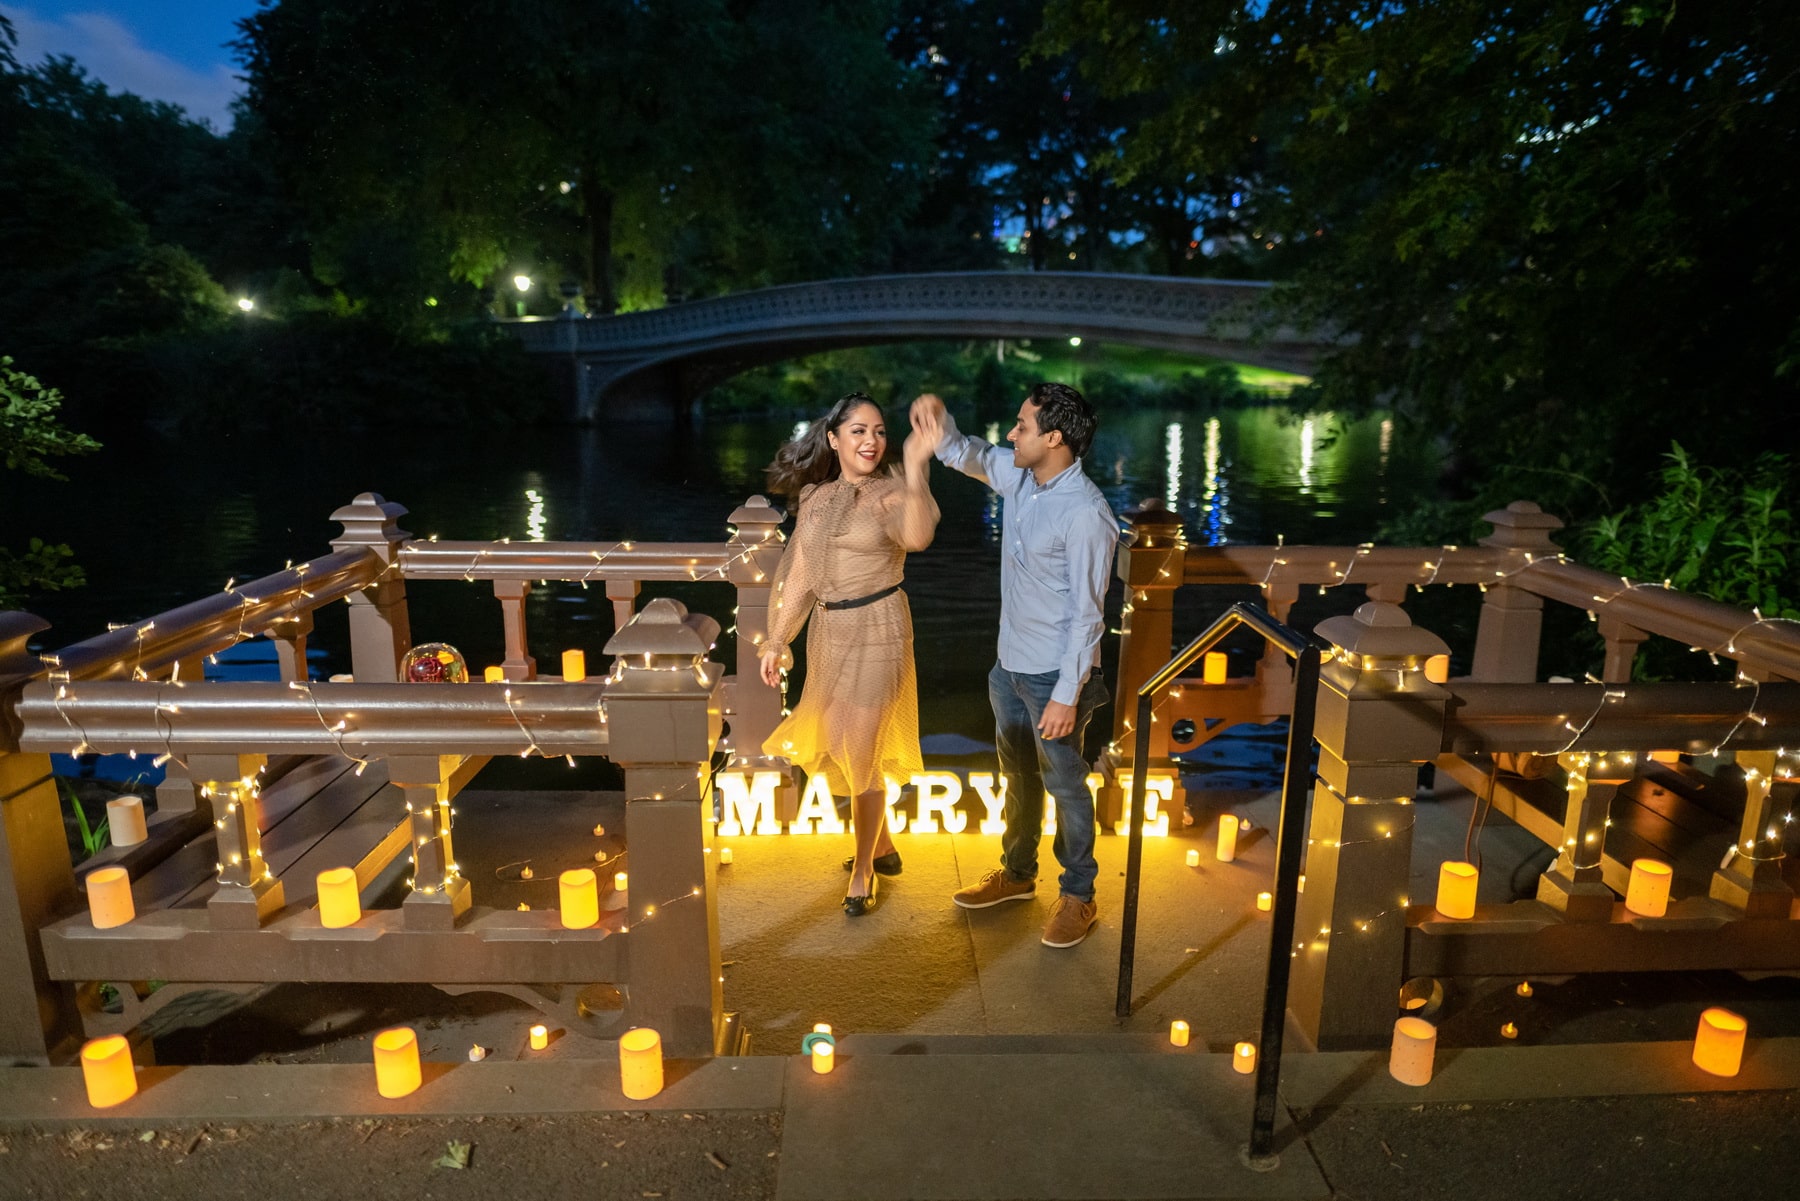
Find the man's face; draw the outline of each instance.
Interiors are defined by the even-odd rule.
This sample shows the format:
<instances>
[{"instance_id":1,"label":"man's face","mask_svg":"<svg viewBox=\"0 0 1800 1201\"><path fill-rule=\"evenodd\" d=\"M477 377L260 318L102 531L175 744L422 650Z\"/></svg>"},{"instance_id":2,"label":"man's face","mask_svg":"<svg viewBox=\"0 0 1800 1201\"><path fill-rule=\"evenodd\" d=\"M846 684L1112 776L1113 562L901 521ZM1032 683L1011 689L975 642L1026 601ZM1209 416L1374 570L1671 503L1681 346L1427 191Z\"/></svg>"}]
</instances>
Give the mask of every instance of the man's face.
<instances>
[{"instance_id":1,"label":"man's face","mask_svg":"<svg viewBox=\"0 0 1800 1201\"><path fill-rule=\"evenodd\" d=\"M1043 462L1051 450L1062 445L1061 431L1052 431L1048 434L1040 433L1038 425L1038 406L1027 400L1022 403L1015 426L1007 434L1007 439L1014 447L1016 467L1033 470Z\"/></svg>"}]
</instances>

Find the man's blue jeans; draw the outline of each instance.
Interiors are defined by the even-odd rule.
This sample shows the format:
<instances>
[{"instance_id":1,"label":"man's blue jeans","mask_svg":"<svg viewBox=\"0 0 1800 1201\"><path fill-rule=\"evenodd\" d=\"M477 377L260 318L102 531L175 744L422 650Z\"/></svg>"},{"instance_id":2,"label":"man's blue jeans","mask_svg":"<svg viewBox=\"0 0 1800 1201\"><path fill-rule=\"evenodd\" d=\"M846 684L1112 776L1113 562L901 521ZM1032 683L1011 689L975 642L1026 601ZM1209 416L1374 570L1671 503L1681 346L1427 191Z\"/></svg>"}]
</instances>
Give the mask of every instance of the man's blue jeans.
<instances>
[{"instance_id":1,"label":"man's blue jeans","mask_svg":"<svg viewBox=\"0 0 1800 1201\"><path fill-rule=\"evenodd\" d=\"M1078 696L1074 729L1062 739L1044 740L1036 729L1059 677L1057 673L1027 674L1011 672L996 664L989 677L990 700L996 719L996 738L1001 770L1007 780L1001 865L1016 879L1036 879L1043 820L1044 794L1047 790L1056 804L1057 828L1052 849L1063 870L1059 880L1059 892L1091 902L1097 871L1095 856L1095 808L1085 780L1090 768L1082 753L1083 738L1091 716L1110 696L1097 670L1090 673Z\"/></svg>"}]
</instances>

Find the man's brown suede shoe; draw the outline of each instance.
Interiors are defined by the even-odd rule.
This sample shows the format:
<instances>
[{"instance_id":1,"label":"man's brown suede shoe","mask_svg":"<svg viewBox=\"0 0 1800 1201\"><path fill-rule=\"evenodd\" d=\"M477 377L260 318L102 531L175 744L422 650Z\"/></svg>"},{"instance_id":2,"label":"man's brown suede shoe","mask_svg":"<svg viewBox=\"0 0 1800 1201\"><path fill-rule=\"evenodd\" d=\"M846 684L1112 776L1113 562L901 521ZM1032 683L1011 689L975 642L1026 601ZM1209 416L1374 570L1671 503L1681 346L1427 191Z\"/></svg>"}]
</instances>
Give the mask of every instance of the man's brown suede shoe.
<instances>
[{"instance_id":1,"label":"man's brown suede shoe","mask_svg":"<svg viewBox=\"0 0 1800 1201\"><path fill-rule=\"evenodd\" d=\"M978 883L960 890L953 894L954 904L966 909L980 909L994 906L1007 901L1029 900L1035 895L1035 881L1013 879L1003 867L991 871Z\"/></svg>"},{"instance_id":2,"label":"man's brown suede shoe","mask_svg":"<svg viewBox=\"0 0 1800 1201\"><path fill-rule=\"evenodd\" d=\"M1097 903L1090 901L1086 902L1062 893L1058 898L1041 940L1044 945L1056 948L1072 947L1083 941L1091 928L1097 921Z\"/></svg>"}]
</instances>

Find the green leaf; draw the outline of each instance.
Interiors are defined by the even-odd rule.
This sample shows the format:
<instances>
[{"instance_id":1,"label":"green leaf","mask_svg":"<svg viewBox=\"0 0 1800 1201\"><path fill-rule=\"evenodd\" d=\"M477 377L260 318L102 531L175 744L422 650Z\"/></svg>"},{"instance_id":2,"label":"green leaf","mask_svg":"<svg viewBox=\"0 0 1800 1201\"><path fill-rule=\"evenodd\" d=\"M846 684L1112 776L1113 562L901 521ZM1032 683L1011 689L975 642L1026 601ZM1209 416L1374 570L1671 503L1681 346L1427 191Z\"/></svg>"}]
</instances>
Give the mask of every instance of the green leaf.
<instances>
[{"instance_id":1,"label":"green leaf","mask_svg":"<svg viewBox=\"0 0 1800 1201\"><path fill-rule=\"evenodd\" d=\"M446 1153L433 1162L433 1167L461 1170L469 1168L473 1145L469 1142L449 1141Z\"/></svg>"}]
</instances>

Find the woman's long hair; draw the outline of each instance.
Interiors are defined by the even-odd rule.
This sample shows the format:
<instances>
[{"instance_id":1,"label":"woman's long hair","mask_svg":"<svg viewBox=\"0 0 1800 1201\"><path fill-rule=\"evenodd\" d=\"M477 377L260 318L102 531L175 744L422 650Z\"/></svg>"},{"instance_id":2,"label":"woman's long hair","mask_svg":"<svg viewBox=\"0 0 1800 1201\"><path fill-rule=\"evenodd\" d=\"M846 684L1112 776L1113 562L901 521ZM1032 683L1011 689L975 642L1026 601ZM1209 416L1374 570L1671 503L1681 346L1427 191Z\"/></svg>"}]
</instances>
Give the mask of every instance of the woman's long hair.
<instances>
[{"instance_id":1,"label":"woman's long hair","mask_svg":"<svg viewBox=\"0 0 1800 1201\"><path fill-rule=\"evenodd\" d=\"M881 409L866 393L852 392L842 397L821 417L810 424L803 435L782 445L766 471L768 491L783 496L796 496L806 485L823 483L837 478L842 473L837 453L830 445L828 435L846 423L853 411L865 404L875 408L879 419L886 422Z\"/></svg>"}]
</instances>

